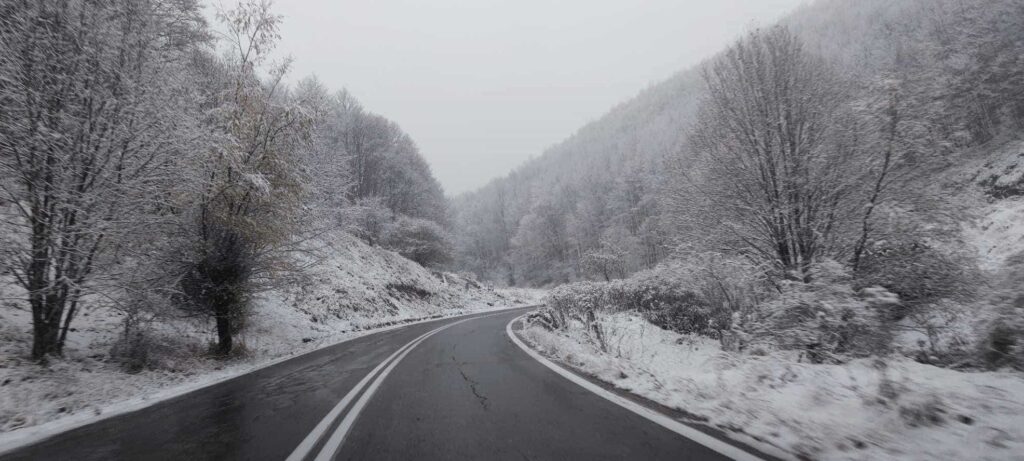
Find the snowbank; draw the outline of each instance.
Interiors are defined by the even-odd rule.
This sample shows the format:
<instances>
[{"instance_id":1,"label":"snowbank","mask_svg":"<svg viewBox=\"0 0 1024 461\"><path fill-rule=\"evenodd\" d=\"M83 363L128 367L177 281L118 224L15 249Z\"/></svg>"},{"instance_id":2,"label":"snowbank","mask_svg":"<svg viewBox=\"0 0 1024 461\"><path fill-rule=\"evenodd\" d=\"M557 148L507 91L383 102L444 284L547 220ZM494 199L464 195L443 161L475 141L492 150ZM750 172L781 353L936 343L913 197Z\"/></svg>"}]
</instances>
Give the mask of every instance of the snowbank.
<instances>
[{"instance_id":1,"label":"snowbank","mask_svg":"<svg viewBox=\"0 0 1024 461\"><path fill-rule=\"evenodd\" d=\"M633 314L622 313L601 316L609 352L604 354L579 328L553 332L533 324L522 335L538 350L617 387L709 420L707 424L781 448L802 458L837 460L923 460L948 459L999 460L1019 459L1024 450L1024 375L1013 372L966 373L920 364L907 359L863 359L840 365L815 365L798 362L788 353L759 356L724 353L717 342L703 337L680 335L657 328Z\"/></svg>"},{"instance_id":2,"label":"snowbank","mask_svg":"<svg viewBox=\"0 0 1024 461\"><path fill-rule=\"evenodd\" d=\"M313 244L319 251L304 255L310 267L276 289L258 295L244 329L236 343L245 353L228 361L211 359L206 351L217 336L208 320L185 317L183 313L172 313L146 326L151 345L152 365L139 373L129 374L109 355L121 332L123 317L117 310L98 308L83 311L73 322L64 356L42 367L28 359L31 348L31 314L10 284L0 286L5 302L0 308L0 448L44 431L52 431L103 415L135 408L258 368L286 358L384 328L432 318L536 304L544 293L536 290L497 290L481 287L459 275L434 273L392 252L369 246L350 235L340 232ZM25 429L46 423L45 427Z\"/></svg>"},{"instance_id":3,"label":"snowbank","mask_svg":"<svg viewBox=\"0 0 1024 461\"><path fill-rule=\"evenodd\" d=\"M996 272L1003 268L1010 257L1024 252L1024 197L1015 197L996 201L979 209L980 219L966 223L963 230L964 238L976 248L981 268L991 272Z\"/></svg>"}]
</instances>

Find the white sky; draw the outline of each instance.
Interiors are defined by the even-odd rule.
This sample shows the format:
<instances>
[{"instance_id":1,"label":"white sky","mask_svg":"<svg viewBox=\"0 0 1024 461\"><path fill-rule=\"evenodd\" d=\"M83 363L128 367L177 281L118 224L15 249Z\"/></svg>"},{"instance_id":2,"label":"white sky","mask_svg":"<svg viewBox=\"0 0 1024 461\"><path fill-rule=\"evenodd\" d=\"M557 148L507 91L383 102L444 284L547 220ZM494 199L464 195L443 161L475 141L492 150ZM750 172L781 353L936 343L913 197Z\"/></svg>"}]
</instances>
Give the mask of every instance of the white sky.
<instances>
[{"instance_id":1,"label":"white sky","mask_svg":"<svg viewBox=\"0 0 1024 461\"><path fill-rule=\"evenodd\" d=\"M332 89L347 88L370 110L398 122L415 140L449 195L477 188L568 136L651 83L660 81L716 52L752 26L769 24L805 0L276 0L275 11L285 16L280 49L294 57L293 78L314 74Z\"/></svg>"}]
</instances>

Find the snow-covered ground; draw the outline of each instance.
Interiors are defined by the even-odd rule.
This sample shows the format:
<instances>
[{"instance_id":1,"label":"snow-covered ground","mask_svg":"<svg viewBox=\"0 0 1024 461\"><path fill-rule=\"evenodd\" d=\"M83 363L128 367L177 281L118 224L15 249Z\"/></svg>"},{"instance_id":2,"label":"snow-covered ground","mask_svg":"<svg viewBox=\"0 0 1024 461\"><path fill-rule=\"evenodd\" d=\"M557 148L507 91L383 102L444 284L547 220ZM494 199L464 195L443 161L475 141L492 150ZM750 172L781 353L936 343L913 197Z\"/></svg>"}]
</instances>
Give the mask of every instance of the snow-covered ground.
<instances>
[{"instance_id":1,"label":"snow-covered ground","mask_svg":"<svg viewBox=\"0 0 1024 461\"><path fill-rule=\"evenodd\" d=\"M980 148L975 160L951 172L949 181L968 185L958 199L968 204L974 219L963 220L962 229L964 240L976 249L980 268L990 273L1001 271L1010 257L1024 252L1024 141L1014 140Z\"/></svg>"},{"instance_id":2,"label":"snow-covered ground","mask_svg":"<svg viewBox=\"0 0 1024 461\"><path fill-rule=\"evenodd\" d=\"M996 201L983 207L979 212L980 218L965 225L963 232L966 239L977 249L979 264L985 271L994 272L1000 270L1005 264L1008 258L1024 251L1024 197L1015 197Z\"/></svg>"},{"instance_id":3,"label":"snow-covered ground","mask_svg":"<svg viewBox=\"0 0 1024 461\"><path fill-rule=\"evenodd\" d=\"M604 353L578 328L554 333L534 324L523 331L524 338L541 352L611 384L657 402L709 419L707 424L735 433L741 440L755 439L807 459L844 460L1020 460L1024 451L1024 374L1013 372L962 372L925 365L903 358L857 360L841 365L800 364L792 354L776 353L761 356L724 353L717 341L672 333L653 326L635 315L620 313L601 316L609 351Z\"/></svg>"},{"instance_id":4,"label":"snow-covered ground","mask_svg":"<svg viewBox=\"0 0 1024 461\"><path fill-rule=\"evenodd\" d=\"M539 303L544 292L533 290L497 290L473 286L472 282L453 274L434 273L391 252L370 246L347 234L337 232L316 255L316 265L294 277L293 281L259 295L237 343L246 352L228 361L211 359L206 351L215 338L212 326L205 320L169 315L147 326L151 347L150 367L129 375L109 354L122 331L123 314L114 310L96 308L84 311L74 322L64 356L42 367L28 359L31 348L31 315L24 304L11 300L17 296L10 285L4 286L5 300L0 309L0 447L102 415L144 405L305 352L385 328L414 321Z\"/></svg>"}]
</instances>

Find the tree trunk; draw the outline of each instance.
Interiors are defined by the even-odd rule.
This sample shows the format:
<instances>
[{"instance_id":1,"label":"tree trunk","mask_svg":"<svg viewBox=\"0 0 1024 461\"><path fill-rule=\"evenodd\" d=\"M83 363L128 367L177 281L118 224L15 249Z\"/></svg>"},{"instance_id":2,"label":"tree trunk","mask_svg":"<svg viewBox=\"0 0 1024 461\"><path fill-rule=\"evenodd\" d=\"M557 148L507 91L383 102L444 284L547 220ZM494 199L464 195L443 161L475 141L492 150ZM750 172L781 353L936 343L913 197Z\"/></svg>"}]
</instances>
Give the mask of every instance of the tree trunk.
<instances>
[{"instance_id":1,"label":"tree trunk","mask_svg":"<svg viewBox=\"0 0 1024 461\"><path fill-rule=\"evenodd\" d=\"M58 335L60 330L59 317L55 320L42 319L33 323L33 340L32 359L39 361L45 361L47 355L57 355L61 352L59 350Z\"/></svg>"},{"instance_id":2,"label":"tree trunk","mask_svg":"<svg viewBox=\"0 0 1024 461\"><path fill-rule=\"evenodd\" d=\"M68 309L63 326L60 332L57 344L57 350L59 354L63 354L63 348L66 342L67 334L70 329L70 325L76 313L78 304L78 298L81 290L75 289L74 291L73 298Z\"/></svg>"},{"instance_id":3,"label":"tree trunk","mask_svg":"<svg viewBox=\"0 0 1024 461\"><path fill-rule=\"evenodd\" d=\"M887 141L880 173L876 181L863 216L861 234L854 246L852 261L852 268L855 273L859 268L862 256L866 248L871 231L871 221L872 213L878 205L884 192L886 179L892 165L892 160L899 121L899 105L898 93L893 93L888 111L889 120Z\"/></svg>"},{"instance_id":4,"label":"tree trunk","mask_svg":"<svg viewBox=\"0 0 1024 461\"><path fill-rule=\"evenodd\" d=\"M230 318L230 306L221 304L216 307L216 313L215 318L218 337L217 354L225 357L231 353L233 346L232 332Z\"/></svg>"}]
</instances>

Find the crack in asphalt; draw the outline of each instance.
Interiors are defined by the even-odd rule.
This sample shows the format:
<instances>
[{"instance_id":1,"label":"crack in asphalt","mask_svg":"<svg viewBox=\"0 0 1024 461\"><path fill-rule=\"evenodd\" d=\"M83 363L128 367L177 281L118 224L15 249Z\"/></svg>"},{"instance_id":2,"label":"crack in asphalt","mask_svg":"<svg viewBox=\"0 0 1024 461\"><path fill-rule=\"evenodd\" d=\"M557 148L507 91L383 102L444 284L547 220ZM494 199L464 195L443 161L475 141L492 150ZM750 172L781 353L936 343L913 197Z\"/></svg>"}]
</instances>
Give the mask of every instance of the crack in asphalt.
<instances>
[{"instance_id":1,"label":"crack in asphalt","mask_svg":"<svg viewBox=\"0 0 1024 461\"><path fill-rule=\"evenodd\" d=\"M479 393L477 387L479 383L466 375L462 368L463 363L457 361L454 356L451 356L452 361L454 362L462 378L470 387L471 391L477 399L486 412L489 408L487 404L488 398Z\"/></svg>"}]
</instances>

